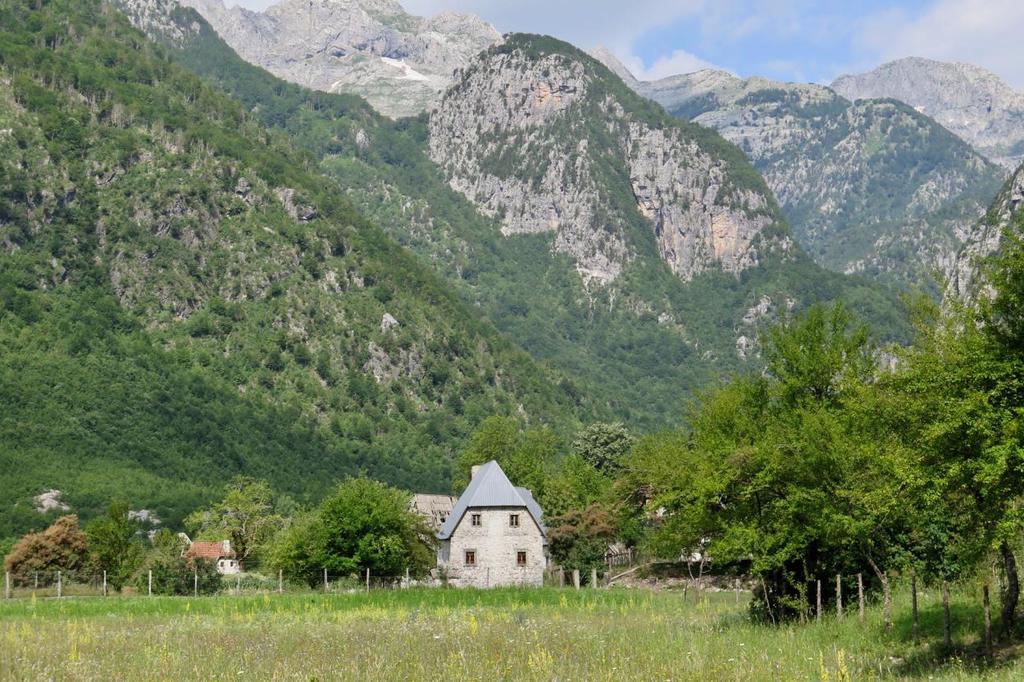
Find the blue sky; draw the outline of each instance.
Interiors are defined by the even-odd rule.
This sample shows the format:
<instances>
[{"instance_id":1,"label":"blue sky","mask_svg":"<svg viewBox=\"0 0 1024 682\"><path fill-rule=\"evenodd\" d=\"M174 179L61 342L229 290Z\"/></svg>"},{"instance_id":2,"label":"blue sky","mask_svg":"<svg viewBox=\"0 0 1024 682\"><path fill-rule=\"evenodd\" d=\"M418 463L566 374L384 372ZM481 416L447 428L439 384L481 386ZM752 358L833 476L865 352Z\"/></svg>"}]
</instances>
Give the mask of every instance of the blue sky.
<instances>
[{"instance_id":1,"label":"blue sky","mask_svg":"<svg viewBox=\"0 0 1024 682\"><path fill-rule=\"evenodd\" d=\"M988 68L1019 90L1024 90L1024 0L626 0L398 0L409 12L427 16L446 10L472 12L485 18L502 31L525 31L552 34L586 49L600 44L610 48L640 77L656 78L714 65L742 76L763 75L783 80L829 82L839 74L867 70L887 60L911 55L972 63ZM274 0L225 0L258 9Z\"/></svg>"}]
</instances>

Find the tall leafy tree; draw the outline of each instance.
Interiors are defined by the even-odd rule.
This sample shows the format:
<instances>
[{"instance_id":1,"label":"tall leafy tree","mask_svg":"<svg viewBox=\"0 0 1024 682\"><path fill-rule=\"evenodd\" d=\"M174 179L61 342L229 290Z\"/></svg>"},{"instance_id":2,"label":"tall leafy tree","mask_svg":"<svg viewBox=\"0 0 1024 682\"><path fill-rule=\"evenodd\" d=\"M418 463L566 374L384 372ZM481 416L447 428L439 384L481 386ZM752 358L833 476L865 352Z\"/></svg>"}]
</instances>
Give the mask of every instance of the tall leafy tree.
<instances>
[{"instance_id":1,"label":"tall leafy tree","mask_svg":"<svg viewBox=\"0 0 1024 682\"><path fill-rule=\"evenodd\" d=\"M598 470L608 474L614 474L621 466L633 445L635 440L622 423L607 423L599 422L590 425L583 429L572 442L572 451Z\"/></svg>"},{"instance_id":2,"label":"tall leafy tree","mask_svg":"<svg viewBox=\"0 0 1024 682\"><path fill-rule=\"evenodd\" d=\"M281 526L283 521L274 509L274 494L267 482L239 475L226 486L224 498L205 509L196 511L187 517L186 526L201 538L213 540L229 539L236 555L243 566L250 560Z\"/></svg>"},{"instance_id":3,"label":"tall leafy tree","mask_svg":"<svg viewBox=\"0 0 1024 682\"><path fill-rule=\"evenodd\" d=\"M107 514L88 523L85 528L93 561L99 570L106 570L108 583L118 592L126 584L142 560L143 548L138 536L139 524L131 518L128 504L123 502L114 502L108 509Z\"/></svg>"},{"instance_id":4,"label":"tall leafy tree","mask_svg":"<svg viewBox=\"0 0 1024 682\"><path fill-rule=\"evenodd\" d=\"M273 563L290 575L303 578L313 584L317 582L325 569L332 575L360 574L367 569L377 576L399 576L407 569L417 575L433 565L432 534L421 518L409 508L409 494L378 482L360 478L345 481L313 513L301 516L275 540L271 556Z\"/></svg>"}]
</instances>

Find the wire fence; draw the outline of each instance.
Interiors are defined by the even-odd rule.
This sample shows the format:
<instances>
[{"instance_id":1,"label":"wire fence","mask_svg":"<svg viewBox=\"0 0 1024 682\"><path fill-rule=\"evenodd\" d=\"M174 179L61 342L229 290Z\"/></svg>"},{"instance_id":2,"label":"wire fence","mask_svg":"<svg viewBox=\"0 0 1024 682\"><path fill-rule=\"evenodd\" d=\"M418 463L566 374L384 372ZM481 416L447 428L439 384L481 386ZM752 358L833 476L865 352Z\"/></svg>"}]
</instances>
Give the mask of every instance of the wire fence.
<instances>
[{"instance_id":1,"label":"wire fence","mask_svg":"<svg viewBox=\"0 0 1024 682\"><path fill-rule=\"evenodd\" d=\"M376 575L368 570L360 574L337 574L325 569L320 573L297 576L272 571L213 574L194 568L183 574L170 577L151 570L143 570L119 581L106 571L51 569L4 575L3 598L8 599L176 595L180 596L298 594L344 594L385 590L398 590L416 587L445 587L458 584L458 580L436 571L429 575L414 575L410 570L398 575ZM543 573L543 585L562 588L606 587L612 574L604 566L601 570L581 571L549 566Z\"/></svg>"}]
</instances>

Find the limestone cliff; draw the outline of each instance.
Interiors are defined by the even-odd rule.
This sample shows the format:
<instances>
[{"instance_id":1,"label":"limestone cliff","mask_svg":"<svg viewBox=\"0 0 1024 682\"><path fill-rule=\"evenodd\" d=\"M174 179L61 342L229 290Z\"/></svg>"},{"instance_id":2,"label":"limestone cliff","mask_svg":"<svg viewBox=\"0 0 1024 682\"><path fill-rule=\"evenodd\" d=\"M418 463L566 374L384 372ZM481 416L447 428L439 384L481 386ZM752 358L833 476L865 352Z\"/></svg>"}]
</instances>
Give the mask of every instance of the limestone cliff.
<instances>
[{"instance_id":1,"label":"limestone cliff","mask_svg":"<svg viewBox=\"0 0 1024 682\"><path fill-rule=\"evenodd\" d=\"M430 154L447 174L451 184L487 213L500 219L503 234L552 233L554 251L570 255L583 279L603 284L614 281L652 238L661 257L683 281L713 269L736 274L757 265L771 252L784 254L792 247L769 191L728 146L709 131L676 123L637 98L597 62L555 40L513 35L505 45L486 52L465 69L430 117Z\"/></svg>"},{"instance_id":2,"label":"limestone cliff","mask_svg":"<svg viewBox=\"0 0 1024 682\"><path fill-rule=\"evenodd\" d=\"M1005 185L985 217L964 234L964 246L956 257L946 292L947 299L969 300L976 297L985 287L980 274L983 259L998 251L1005 231L1024 215L1024 166L1021 166Z\"/></svg>"}]
</instances>

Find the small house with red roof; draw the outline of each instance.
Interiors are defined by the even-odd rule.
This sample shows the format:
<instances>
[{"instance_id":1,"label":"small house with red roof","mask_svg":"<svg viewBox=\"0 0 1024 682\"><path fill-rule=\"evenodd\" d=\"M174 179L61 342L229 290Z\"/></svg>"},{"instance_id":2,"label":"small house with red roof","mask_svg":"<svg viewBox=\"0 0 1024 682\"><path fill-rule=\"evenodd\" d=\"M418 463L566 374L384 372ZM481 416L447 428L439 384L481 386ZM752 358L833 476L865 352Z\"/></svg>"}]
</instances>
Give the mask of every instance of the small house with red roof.
<instances>
[{"instance_id":1,"label":"small house with red roof","mask_svg":"<svg viewBox=\"0 0 1024 682\"><path fill-rule=\"evenodd\" d=\"M199 558L214 564L221 575L237 574L241 572L241 567L234 551L232 550L230 540L206 542L201 541L191 542L183 556L190 561Z\"/></svg>"}]
</instances>

